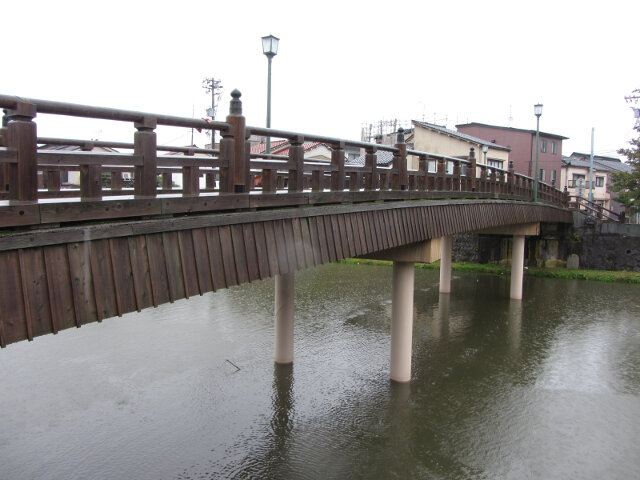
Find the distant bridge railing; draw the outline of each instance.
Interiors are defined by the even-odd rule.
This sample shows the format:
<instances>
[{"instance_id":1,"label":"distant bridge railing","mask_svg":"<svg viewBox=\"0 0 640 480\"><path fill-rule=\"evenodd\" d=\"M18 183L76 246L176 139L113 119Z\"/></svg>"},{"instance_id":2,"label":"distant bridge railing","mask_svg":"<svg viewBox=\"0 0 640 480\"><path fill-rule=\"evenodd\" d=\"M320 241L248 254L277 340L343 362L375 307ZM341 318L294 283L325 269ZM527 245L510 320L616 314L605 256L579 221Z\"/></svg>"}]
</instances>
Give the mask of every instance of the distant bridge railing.
<instances>
[{"instance_id":1,"label":"distant bridge railing","mask_svg":"<svg viewBox=\"0 0 640 480\"><path fill-rule=\"evenodd\" d=\"M618 213L608 209L597 203L589 200L588 199L578 195L570 195L568 206L571 209L576 210L601 221L610 222L625 223L625 213L623 212Z\"/></svg>"},{"instance_id":2,"label":"distant bridge railing","mask_svg":"<svg viewBox=\"0 0 640 480\"><path fill-rule=\"evenodd\" d=\"M187 118L0 95L0 108L4 109L3 124L0 130L0 226L4 226L73 221L83 205L82 220L207 210L207 198L227 199L216 204L230 208L424 198L506 198L531 200L534 180L514 172L512 164L505 170L477 163L473 147L466 158L452 157L408 149L400 129L396 145L382 145L286 131L245 126L239 91L233 91L229 115L224 122ZM35 119L37 113L51 114L132 123L135 128L133 143L38 137ZM220 132L220 149L208 149L157 145L155 130L159 125ZM252 134L289 141L288 155L251 154L249 138ZM540 181L538 188L538 200L566 208L568 195ZM304 142L322 142L331 148L331 160L326 162L304 158ZM66 215L40 215L45 203L51 208L51 199L69 203L72 197L75 207ZM352 165L344 159L346 146L358 147L365 155L365 165ZM79 186L66 186L61 183L61 172L79 171ZM114 200L132 201L147 200L144 204L122 204L117 208L99 208L95 204ZM390 166L378 165L377 152L390 152L393 158ZM38 149L44 144L80 147L77 151ZM95 147L123 149L130 152L94 152ZM407 156L417 158L418 170L408 169ZM182 175L182 188L177 187L171 182L174 174ZM160 205L148 200L167 199ZM230 201L231 195L243 198ZM190 200L180 202L175 197ZM301 194L309 194L302 200Z\"/></svg>"}]
</instances>

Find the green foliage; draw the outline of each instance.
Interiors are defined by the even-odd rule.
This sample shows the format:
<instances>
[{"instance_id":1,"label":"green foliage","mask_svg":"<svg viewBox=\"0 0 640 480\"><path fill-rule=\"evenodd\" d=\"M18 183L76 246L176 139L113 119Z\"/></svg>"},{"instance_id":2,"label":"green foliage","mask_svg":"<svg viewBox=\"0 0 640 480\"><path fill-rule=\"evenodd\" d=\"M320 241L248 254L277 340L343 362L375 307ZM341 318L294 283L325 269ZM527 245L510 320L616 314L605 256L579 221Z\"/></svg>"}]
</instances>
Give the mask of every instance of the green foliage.
<instances>
[{"instance_id":1,"label":"green foliage","mask_svg":"<svg viewBox=\"0 0 640 480\"><path fill-rule=\"evenodd\" d=\"M619 194L615 200L629 207L637 209L640 205L640 126L636 126L635 129L639 134L638 138L632 139L629 143L631 148L625 148L618 150L618 153L627 157L627 163L634 169L629 172L619 172L612 175L612 180L611 189Z\"/></svg>"}]
</instances>

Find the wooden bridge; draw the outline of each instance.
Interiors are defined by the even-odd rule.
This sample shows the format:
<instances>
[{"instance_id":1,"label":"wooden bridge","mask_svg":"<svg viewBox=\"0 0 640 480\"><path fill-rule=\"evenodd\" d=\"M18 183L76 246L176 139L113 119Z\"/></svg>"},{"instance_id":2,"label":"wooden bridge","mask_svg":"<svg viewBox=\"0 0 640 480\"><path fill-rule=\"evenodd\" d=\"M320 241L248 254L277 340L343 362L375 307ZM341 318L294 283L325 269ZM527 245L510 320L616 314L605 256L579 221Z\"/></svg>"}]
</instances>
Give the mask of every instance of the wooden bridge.
<instances>
[{"instance_id":1,"label":"wooden bridge","mask_svg":"<svg viewBox=\"0 0 640 480\"><path fill-rule=\"evenodd\" d=\"M394 259L394 303L392 343L392 379L406 382L406 326L409 321L409 376L411 314L406 311L413 302L413 262L442 259L440 291L448 292L452 234L483 231L514 235L512 297L521 299L524 235L535 234L540 222L571 222L567 195L541 182L538 187L538 203L531 202L533 179L477 163L472 148L467 158L450 157L407 149L401 130L394 146L348 141L334 138L246 126L238 91L234 91L225 123L0 95L0 105L5 111L0 141L0 346L95 321L267 277L276 276L276 361L285 363L293 360L293 274L300 269L359 255ZM34 120L37 113L92 118L134 124L133 143L39 138ZM155 129L159 125L217 131L222 137L219 150L157 145ZM288 156L250 154L250 135L287 139L290 143ZM310 141L326 143L331 149L331 162L304 159L303 144ZM345 146L359 147L366 155L365 166L345 164ZM61 181L61 172L79 171L80 187L65 187ZM378 150L393 153L392 167L379 167L376 160ZM78 151L37 149L41 144L78 146ZM92 151L96 147L113 147L129 153L103 153ZM418 158L419 170L407 169L407 156ZM182 187L176 189L171 179L174 174L182 175ZM123 175L134 177L132 189L124 185ZM394 361L394 348L404 360Z\"/></svg>"}]
</instances>

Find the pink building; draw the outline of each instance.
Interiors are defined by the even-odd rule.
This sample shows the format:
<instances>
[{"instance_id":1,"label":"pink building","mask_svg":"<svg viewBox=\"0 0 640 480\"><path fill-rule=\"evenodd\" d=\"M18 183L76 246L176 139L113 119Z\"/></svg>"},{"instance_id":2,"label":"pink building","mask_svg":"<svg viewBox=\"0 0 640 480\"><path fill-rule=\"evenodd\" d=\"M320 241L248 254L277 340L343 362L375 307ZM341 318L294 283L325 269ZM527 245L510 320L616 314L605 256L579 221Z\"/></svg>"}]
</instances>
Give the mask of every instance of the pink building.
<instances>
[{"instance_id":1,"label":"pink building","mask_svg":"<svg viewBox=\"0 0 640 480\"><path fill-rule=\"evenodd\" d=\"M455 125L459 132L487 140L510 148L509 160L514 162L515 172L534 177L536 145L536 131L490 125L472 122L473 123ZM540 181L559 186L561 168L562 164L562 141L568 138L563 136L540 131L539 176Z\"/></svg>"}]
</instances>

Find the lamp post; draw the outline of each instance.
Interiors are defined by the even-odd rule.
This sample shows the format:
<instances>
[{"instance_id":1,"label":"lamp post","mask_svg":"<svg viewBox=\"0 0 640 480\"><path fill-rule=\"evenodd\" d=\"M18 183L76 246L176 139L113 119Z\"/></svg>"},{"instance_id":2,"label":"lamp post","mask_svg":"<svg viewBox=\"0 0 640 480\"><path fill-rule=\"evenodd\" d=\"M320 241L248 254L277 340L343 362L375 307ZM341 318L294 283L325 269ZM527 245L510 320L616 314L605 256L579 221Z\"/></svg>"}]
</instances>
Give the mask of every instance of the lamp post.
<instances>
[{"instance_id":1,"label":"lamp post","mask_svg":"<svg viewBox=\"0 0 640 480\"><path fill-rule=\"evenodd\" d=\"M534 107L534 113L537 118L536 137L536 145L535 168L533 198L533 202L537 202L538 190L538 182L539 160L539 123L540 117L542 113L543 104L535 104Z\"/></svg>"},{"instance_id":2,"label":"lamp post","mask_svg":"<svg viewBox=\"0 0 640 480\"><path fill-rule=\"evenodd\" d=\"M273 57L277 54L279 40L280 39L272 35L262 37L262 41L263 53L268 57L268 75L267 98L267 114L266 127L270 129L271 123L271 65ZM267 137L266 142L266 153L271 154L271 148L270 137Z\"/></svg>"}]
</instances>

